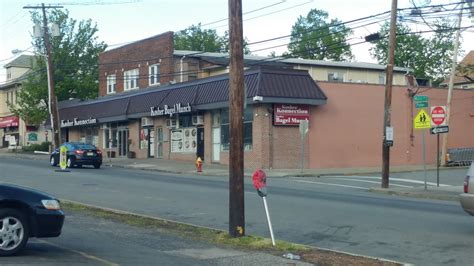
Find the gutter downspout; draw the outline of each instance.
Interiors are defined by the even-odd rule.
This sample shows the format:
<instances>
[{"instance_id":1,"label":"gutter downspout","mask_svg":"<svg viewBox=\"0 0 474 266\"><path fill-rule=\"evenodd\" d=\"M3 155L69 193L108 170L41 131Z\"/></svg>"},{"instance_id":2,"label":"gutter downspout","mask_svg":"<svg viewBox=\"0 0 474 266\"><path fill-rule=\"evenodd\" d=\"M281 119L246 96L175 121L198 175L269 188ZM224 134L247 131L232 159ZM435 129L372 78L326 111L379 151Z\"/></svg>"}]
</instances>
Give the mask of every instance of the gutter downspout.
<instances>
[{"instance_id":1,"label":"gutter downspout","mask_svg":"<svg viewBox=\"0 0 474 266\"><path fill-rule=\"evenodd\" d=\"M180 82L183 82L183 60L184 60L186 56L184 54L180 60Z\"/></svg>"}]
</instances>

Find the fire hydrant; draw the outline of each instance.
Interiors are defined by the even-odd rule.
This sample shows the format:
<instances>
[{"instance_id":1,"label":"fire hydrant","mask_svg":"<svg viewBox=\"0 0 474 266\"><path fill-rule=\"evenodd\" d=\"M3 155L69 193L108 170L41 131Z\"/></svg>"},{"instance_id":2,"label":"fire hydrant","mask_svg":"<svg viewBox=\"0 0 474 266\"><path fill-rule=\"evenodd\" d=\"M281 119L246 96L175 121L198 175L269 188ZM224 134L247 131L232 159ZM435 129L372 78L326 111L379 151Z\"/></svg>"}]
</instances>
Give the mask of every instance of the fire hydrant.
<instances>
[{"instance_id":1,"label":"fire hydrant","mask_svg":"<svg viewBox=\"0 0 474 266\"><path fill-rule=\"evenodd\" d=\"M199 157L198 156L195 163L197 171L198 172L202 172L202 159Z\"/></svg>"}]
</instances>

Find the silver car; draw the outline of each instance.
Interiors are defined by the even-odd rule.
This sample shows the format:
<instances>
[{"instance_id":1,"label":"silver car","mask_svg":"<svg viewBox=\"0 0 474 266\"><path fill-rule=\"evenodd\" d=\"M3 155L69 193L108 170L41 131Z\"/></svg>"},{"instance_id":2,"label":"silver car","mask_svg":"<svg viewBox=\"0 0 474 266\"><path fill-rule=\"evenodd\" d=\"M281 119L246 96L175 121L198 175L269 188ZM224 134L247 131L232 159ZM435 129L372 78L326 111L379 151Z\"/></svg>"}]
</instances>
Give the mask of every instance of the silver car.
<instances>
[{"instance_id":1,"label":"silver car","mask_svg":"<svg viewBox=\"0 0 474 266\"><path fill-rule=\"evenodd\" d=\"M466 212L474 216L474 162L472 162L466 175L464 182L464 193L460 195L460 199L461 205Z\"/></svg>"}]
</instances>

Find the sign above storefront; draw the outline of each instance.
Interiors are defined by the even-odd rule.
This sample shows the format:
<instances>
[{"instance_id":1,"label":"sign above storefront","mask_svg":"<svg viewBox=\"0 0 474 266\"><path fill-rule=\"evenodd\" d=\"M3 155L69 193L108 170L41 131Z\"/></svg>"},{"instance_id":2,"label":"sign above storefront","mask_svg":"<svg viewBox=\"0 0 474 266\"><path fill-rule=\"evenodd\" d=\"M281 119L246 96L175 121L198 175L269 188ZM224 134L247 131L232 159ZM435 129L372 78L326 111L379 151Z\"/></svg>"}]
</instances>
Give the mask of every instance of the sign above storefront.
<instances>
[{"instance_id":1,"label":"sign above storefront","mask_svg":"<svg viewBox=\"0 0 474 266\"><path fill-rule=\"evenodd\" d=\"M151 107L150 115L153 116L159 116L168 115L172 118L173 114L180 113L188 113L192 111L192 109L189 103L186 104L188 105L183 105L180 103L178 103L172 106L164 105L164 108L156 107Z\"/></svg>"},{"instance_id":2,"label":"sign above storefront","mask_svg":"<svg viewBox=\"0 0 474 266\"><path fill-rule=\"evenodd\" d=\"M18 127L19 123L19 118L16 116L9 116L11 117L6 117L0 118L0 128L14 127Z\"/></svg>"},{"instance_id":3,"label":"sign above storefront","mask_svg":"<svg viewBox=\"0 0 474 266\"><path fill-rule=\"evenodd\" d=\"M73 120L68 120L70 119L65 120L61 120L61 127L67 127L80 126L97 124L98 122L99 121L95 118L93 118L83 119L73 118Z\"/></svg>"},{"instance_id":4,"label":"sign above storefront","mask_svg":"<svg viewBox=\"0 0 474 266\"><path fill-rule=\"evenodd\" d=\"M294 126L298 126L302 120L309 120L310 115L309 106L305 105L280 104L274 104L274 119L273 124L275 125Z\"/></svg>"}]
</instances>

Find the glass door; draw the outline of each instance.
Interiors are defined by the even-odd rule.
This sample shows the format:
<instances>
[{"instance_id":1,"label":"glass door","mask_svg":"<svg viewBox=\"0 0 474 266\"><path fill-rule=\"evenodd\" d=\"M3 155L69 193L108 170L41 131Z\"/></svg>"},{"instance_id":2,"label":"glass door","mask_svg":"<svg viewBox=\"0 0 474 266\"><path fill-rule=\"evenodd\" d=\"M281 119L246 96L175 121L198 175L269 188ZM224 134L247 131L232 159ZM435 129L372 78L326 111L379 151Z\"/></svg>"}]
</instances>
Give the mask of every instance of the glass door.
<instances>
[{"instance_id":1,"label":"glass door","mask_svg":"<svg viewBox=\"0 0 474 266\"><path fill-rule=\"evenodd\" d=\"M157 145L157 156L158 158L162 158L163 156L163 144L164 140L163 135L163 129L162 127L158 127L157 130L157 136L158 140Z\"/></svg>"},{"instance_id":2,"label":"glass door","mask_svg":"<svg viewBox=\"0 0 474 266\"><path fill-rule=\"evenodd\" d=\"M119 156L127 156L128 150L129 150L128 143L128 129L119 129L117 130L118 148L119 152Z\"/></svg>"},{"instance_id":3,"label":"glass door","mask_svg":"<svg viewBox=\"0 0 474 266\"><path fill-rule=\"evenodd\" d=\"M212 129L212 161L215 162L219 162L220 158L220 145L221 131L220 127L217 127Z\"/></svg>"}]
</instances>

